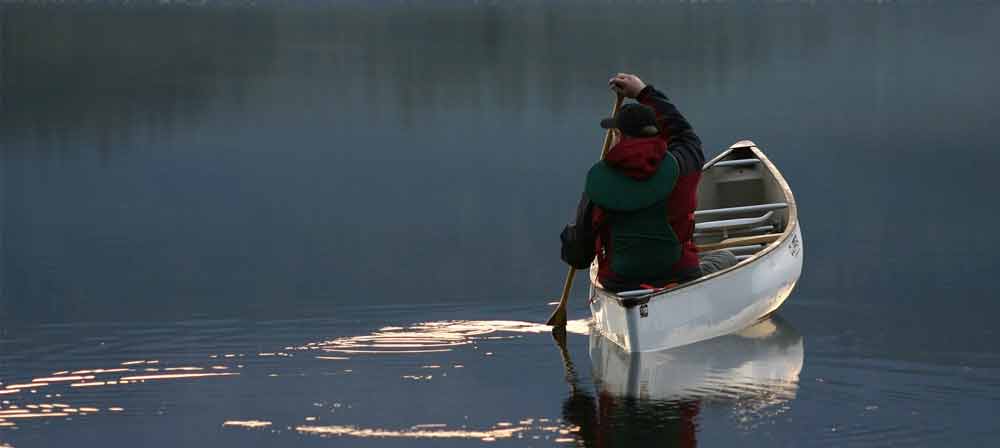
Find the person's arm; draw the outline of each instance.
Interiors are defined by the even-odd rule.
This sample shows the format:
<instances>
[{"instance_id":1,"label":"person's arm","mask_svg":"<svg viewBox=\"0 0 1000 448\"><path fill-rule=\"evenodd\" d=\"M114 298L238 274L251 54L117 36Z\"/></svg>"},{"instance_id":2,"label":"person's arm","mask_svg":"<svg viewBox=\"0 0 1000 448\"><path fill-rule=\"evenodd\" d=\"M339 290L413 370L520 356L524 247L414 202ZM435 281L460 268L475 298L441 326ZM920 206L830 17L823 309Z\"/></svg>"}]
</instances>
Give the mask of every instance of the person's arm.
<instances>
[{"instance_id":1,"label":"person's arm","mask_svg":"<svg viewBox=\"0 0 1000 448\"><path fill-rule=\"evenodd\" d=\"M650 85L646 85L635 97L642 104L652 107L656 111L658 124L661 130L661 135L668 143L668 149L678 161L680 168L680 175L688 174L692 172L701 171L705 161L701 141L689 123L667 96Z\"/></svg>"},{"instance_id":2,"label":"person's arm","mask_svg":"<svg viewBox=\"0 0 1000 448\"><path fill-rule=\"evenodd\" d=\"M561 245L561 259L576 269L587 269L595 256L595 233L592 226L592 218L593 204L584 192L579 203L575 223L568 224L560 235Z\"/></svg>"},{"instance_id":3,"label":"person's arm","mask_svg":"<svg viewBox=\"0 0 1000 448\"><path fill-rule=\"evenodd\" d=\"M656 111L658 124L663 138L668 142L668 149L679 162L681 176L694 172L701 171L705 161L700 139L686 119L662 92L658 91L651 85L646 85L638 76L625 73L618 73L609 80L609 84L614 91L629 98L634 98L641 103L651 107Z\"/></svg>"}]
</instances>

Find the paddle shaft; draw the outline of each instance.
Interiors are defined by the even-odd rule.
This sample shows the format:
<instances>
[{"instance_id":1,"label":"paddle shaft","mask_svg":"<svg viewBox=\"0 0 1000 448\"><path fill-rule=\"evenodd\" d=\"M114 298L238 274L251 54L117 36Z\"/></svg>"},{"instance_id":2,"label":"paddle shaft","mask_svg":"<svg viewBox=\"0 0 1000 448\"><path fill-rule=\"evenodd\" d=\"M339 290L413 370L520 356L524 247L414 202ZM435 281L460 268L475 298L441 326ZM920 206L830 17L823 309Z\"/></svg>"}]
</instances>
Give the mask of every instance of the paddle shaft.
<instances>
[{"instance_id":1,"label":"paddle shaft","mask_svg":"<svg viewBox=\"0 0 1000 448\"><path fill-rule=\"evenodd\" d=\"M567 322L567 317L566 308L569 294L571 290L576 269L570 265L566 278L560 300L556 308L545 324L555 327L565 327ZM610 149L613 138L613 132L610 128L606 133L604 138L600 160L604 159ZM611 118L616 115L624 100L624 96L618 94L615 99L611 113Z\"/></svg>"},{"instance_id":2,"label":"paddle shaft","mask_svg":"<svg viewBox=\"0 0 1000 448\"><path fill-rule=\"evenodd\" d=\"M552 313L555 317L557 313L561 313L561 323L554 324L550 322L548 324L560 327L564 327L567 321L566 314L566 306L568 302L568 297L571 290L575 275L576 270L573 266L569 266L562 291L560 301L557 307L557 310ZM550 316L550 321L553 319Z\"/></svg>"}]
</instances>

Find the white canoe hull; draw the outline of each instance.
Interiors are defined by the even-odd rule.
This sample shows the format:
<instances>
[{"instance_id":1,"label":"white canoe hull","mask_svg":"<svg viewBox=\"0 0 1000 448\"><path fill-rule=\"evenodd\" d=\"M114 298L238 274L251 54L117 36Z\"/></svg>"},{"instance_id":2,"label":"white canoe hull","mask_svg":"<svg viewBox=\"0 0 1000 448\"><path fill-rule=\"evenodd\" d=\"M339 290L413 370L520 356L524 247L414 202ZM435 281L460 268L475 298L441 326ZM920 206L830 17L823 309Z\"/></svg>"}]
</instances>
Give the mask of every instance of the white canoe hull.
<instances>
[{"instance_id":1,"label":"white canoe hull","mask_svg":"<svg viewBox=\"0 0 1000 448\"><path fill-rule=\"evenodd\" d=\"M797 228L793 237L787 240L776 250L770 252L748 265L723 273L718 278L680 289L675 292L653 297L646 303L627 307L611 293L592 287L590 305L595 329L628 352L640 352L664 350L724 335L744 329L775 311L788 298L800 275L802 264L801 236Z\"/></svg>"},{"instance_id":2,"label":"white canoe hull","mask_svg":"<svg viewBox=\"0 0 1000 448\"><path fill-rule=\"evenodd\" d=\"M730 268L674 289L638 300L621 297L591 284L589 305L593 316L593 326L596 331L628 352L658 351L693 343L739 331L759 321L779 308L791 293L801 274L803 254L802 235L794 212L794 201L789 190L786 198L792 204L791 217L780 238L755 255Z\"/></svg>"}]
</instances>

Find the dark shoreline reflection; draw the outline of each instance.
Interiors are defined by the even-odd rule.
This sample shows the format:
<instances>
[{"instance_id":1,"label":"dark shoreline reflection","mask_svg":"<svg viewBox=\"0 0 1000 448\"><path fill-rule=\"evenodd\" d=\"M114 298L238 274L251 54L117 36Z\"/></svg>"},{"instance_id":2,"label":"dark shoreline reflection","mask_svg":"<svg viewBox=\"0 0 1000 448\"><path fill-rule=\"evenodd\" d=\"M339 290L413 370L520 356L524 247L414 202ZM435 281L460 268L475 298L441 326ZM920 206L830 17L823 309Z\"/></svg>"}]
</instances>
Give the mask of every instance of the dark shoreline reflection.
<instances>
[{"instance_id":1,"label":"dark shoreline reflection","mask_svg":"<svg viewBox=\"0 0 1000 448\"><path fill-rule=\"evenodd\" d=\"M106 158L157 138L174 138L222 111L231 125L256 117L253 108L284 105L314 110L351 129L350 113L368 120L382 120L405 129L440 123L447 111L464 110L474 119L497 112L524 115L568 115L606 100L595 94L594 86L624 64L641 73L654 73L662 86L711 94L725 91L734 78L752 78L757 71L776 68L786 56L808 61L830 52L833 22L841 12L824 5L776 5L760 12L753 4L734 3L723 9L697 3L655 6L591 2L584 9L559 2L530 2L508 5L491 2L448 2L444 4L338 2L334 4L289 4L229 5L222 3L160 5L153 3L122 4L100 1L86 4L0 4L0 117L6 125L0 138L16 145L17 152L48 159L93 148ZM617 52L627 42L631 49L616 61L592 56ZM265 119L276 121L292 116L294 109ZM789 13L797 17L794 26L781 26ZM280 87L278 98L258 96ZM664 46L661 41L685 41L686 45ZM333 106L316 106L321 100Z\"/></svg>"},{"instance_id":2,"label":"dark shoreline reflection","mask_svg":"<svg viewBox=\"0 0 1000 448\"><path fill-rule=\"evenodd\" d=\"M68 5L63 7L16 5L0 5L0 119L4 124L0 142L7 142L4 157L56 158L82 153L93 147L105 161L118 152L145 146L156 147L155 141L171 139L198 126L219 100L229 105L243 105L256 87L252 80L268 73L276 56L277 30L273 10L219 10L182 7L129 7L109 5Z\"/></svg>"},{"instance_id":3,"label":"dark shoreline reflection","mask_svg":"<svg viewBox=\"0 0 1000 448\"><path fill-rule=\"evenodd\" d=\"M782 412L784 404L795 398L804 358L803 338L797 330L777 315L737 333L670 350L630 355L599 335L592 333L590 337L590 357L596 391L590 391L578 384L572 362L567 362L567 377L572 392L563 404L563 418L580 427L578 434L587 446L695 446L699 429L698 418L703 409L717 404L741 414L741 425L753 425L755 419L769 417Z\"/></svg>"}]
</instances>

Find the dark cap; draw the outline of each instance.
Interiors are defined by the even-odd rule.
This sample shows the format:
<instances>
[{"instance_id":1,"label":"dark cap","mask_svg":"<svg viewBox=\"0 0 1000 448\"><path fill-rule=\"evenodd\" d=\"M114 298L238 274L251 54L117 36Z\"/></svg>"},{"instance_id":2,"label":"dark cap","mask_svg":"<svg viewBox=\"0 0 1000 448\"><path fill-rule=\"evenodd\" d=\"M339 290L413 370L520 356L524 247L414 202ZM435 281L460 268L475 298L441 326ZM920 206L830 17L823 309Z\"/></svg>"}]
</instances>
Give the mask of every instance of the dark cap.
<instances>
[{"instance_id":1,"label":"dark cap","mask_svg":"<svg viewBox=\"0 0 1000 448\"><path fill-rule=\"evenodd\" d=\"M649 137L657 135L659 132L656 122L655 112L651 107L638 103L629 103L622 106L614 117L606 118L600 121L601 127L605 129L620 129L623 134L633 137Z\"/></svg>"}]
</instances>

